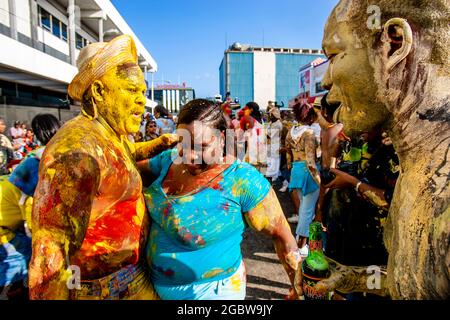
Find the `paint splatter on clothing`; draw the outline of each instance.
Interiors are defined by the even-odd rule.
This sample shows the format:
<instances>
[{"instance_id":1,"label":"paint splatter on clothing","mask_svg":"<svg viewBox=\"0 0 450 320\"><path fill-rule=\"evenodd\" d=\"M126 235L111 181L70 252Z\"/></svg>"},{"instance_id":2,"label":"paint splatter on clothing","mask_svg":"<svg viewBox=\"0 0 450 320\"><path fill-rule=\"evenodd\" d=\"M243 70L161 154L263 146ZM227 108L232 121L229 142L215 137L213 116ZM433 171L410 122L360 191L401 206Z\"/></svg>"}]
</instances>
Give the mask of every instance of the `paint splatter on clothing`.
<instances>
[{"instance_id":1,"label":"paint splatter on clothing","mask_svg":"<svg viewBox=\"0 0 450 320\"><path fill-rule=\"evenodd\" d=\"M205 283L224 279L232 275L238 269L242 259L240 246L246 225L243 214L257 206L267 195L270 189L270 183L250 165L237 160L210 183L187 195L175 196L169 196L163 191L162 184L176 155L176 150L169 150L150 160L149 165L152 171L160 175L144 193L146 204L153 221L147 248L147 259L152 271L152 278L156 288L160 285L185 285Z\"/></svg>"},{"instance_id":2,"label":"paint splatter on clothing","mask_svg":"<svg viewBox=\"0 0 450 320\"><path fill-rule=\"evenodd\" d=\"M166 285L162 284L154 285L161 299L166 300L244 300L246 295L246 274L244 262L242 260L236 272L229 276L223 279L201 283L196 283L185 285Z\"/></svg>"}]
</instances>

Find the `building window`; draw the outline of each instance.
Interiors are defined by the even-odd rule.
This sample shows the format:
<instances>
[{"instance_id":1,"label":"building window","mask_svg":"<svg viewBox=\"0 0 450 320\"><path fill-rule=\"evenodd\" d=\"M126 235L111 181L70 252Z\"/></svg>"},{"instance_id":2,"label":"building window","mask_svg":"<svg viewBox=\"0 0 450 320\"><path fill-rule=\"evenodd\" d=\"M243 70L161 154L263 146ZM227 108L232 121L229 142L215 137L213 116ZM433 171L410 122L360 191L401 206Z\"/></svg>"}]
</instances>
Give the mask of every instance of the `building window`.
<instances>
[{"instance_id":1,"label":"building window","mask_svg":"<svg viewBox=\"0 0 450 320\"><path fill-rule=\"evenodd\" d=\"M61 29L62 33L61 35L63 40L67 42L68 38L67 33L67 27L64 23L60 23L62 24L62 28Z\"/></svg>"},{"instance_id":2,"label":"building window","mask_svg":"<svg viewBox=\"0 0 450 320\"><path fill-rule=\"evenodd\" d=\"M40 25L45 29L49 31L51 31L51 15L44 9L40 7L39 7Z\"/></svg>"},{"instance_id":3,"label":"building window","mask_svg":"<svg viewBox=\"0 0 450 320\"><path fill-rule=\"evenodd\" d=\"M61 38L61 22L56 18L52 16L52 32L56 37Z\"/></svg>"},{"instance_id":4,"label":"building window","mask_svg":"<svg viewBox=\"0 0 450 320\"><path fill-rule=\"evenodd\" d=\"M77 49L81 49L83 48L84 40L83 42L83 37L81 36L77 33L76 34L76 47Z\"/></svg>"},{"instance_id":5,"label":"building window","mask_svg":"<svg viewBox=\"0 0 450 320\"><path fill-rule=\"evenodd\" d=\"M39 25L45 30L50 32L55 36L61 39L66 42L67 42L68 37L67 36L67 25L62 22L44 9L42 7L38 6L39 10Z\"/></svg>"},{"instance_id":6,"label":"building window","mask_svg":"<svg viewBox=\"0 0 450 320\"><path fill-rule=\"evenodd\" d=\"M89 40L86 39L77 33L76 34L76 48L80 50L90 44Z\"/></svg>"}]
</instances>

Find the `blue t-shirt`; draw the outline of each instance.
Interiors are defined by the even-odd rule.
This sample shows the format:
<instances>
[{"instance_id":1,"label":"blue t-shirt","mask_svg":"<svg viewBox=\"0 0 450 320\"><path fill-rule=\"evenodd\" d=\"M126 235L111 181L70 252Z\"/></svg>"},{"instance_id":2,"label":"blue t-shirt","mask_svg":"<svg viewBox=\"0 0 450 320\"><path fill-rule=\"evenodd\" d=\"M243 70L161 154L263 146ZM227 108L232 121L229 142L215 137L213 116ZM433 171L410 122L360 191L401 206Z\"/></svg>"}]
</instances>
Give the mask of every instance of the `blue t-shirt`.
<instances>
[{"instance_id":1,"label":"blue t-shirt","mask_svg":"<svg viewBox=\"0 0 450 320\"><path fill-rule=\"evenodd\" d=\"M218 177L206 186L189 194L181 196L168 196L163 190L161 185L169 170L177 150L169 150L150 160L149 165L153 173L160 175L144 193L146 204L152 219L152 224L147 249L147 260L152 271L152 279L155 284L174 285L179 285L208 282L225 278L236 271L242 259L240 247L242 235L246 227L243 213L251 210L266 197L270 189L270 184L257 170L250 165L237 160Z\"/></svg>"}]
</instances>

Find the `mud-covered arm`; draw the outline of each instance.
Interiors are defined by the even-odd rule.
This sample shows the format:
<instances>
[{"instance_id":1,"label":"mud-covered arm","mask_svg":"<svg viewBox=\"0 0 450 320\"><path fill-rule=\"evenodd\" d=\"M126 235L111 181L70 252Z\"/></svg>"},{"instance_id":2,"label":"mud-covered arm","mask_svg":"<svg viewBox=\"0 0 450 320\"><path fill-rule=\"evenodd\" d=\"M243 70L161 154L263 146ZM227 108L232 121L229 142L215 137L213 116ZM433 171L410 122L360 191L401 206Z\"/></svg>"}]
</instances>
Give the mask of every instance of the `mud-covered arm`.
<instances>
[{"instance_id":1,"label":"mud-covered arm","mask_svg":"<svg viewBox=\"0 0 450 320\"><path fill-rule=\"evenodd\" d=\"M356 188L358 185L358 193L367 201L371 203L377 207L383 210L388 210L390 205L385 196L385 192L386 190L374 187L366 183L362 182L358 179L344 172L334 168L329 171L336 176L335 179L325 186L325 188L333 188L337 189L352 188Z\"/></svg>"},{"instance_id":2,"label":"mud-covered arm","mask_svg":"<svg viewBox=\"0 0 450 320\"><path fill-rule=\"evenodd\" d=\"M386 190L374 187L370 185L365 183L361 183L358 189L359 194L367 201L378 207L378 208L388 212L390 205L390 204L385 195L386 195Z\"/></svg>"},{"instance_id":3,"label":"mud-covered arm","mask_svg":"<svg viewBox=\"0 0 450 320\"><path fill-rule=\"evenodd\" d=\"M316 160L316 141L315 137L313 133L309 131L308 130L305 134L304 142L305 144L305 150L306 162L308 170L315 181L319 186L320 184L320 175L317 167Z\"/></svg>"},{"instance_id":4,"label":"mud-covered arm","mask_svg":"<svg viewBox=\"0 0 450 320\"><path fill-rule=\"evenodd\" d=\"M248 224L254 229L272 237L276 252L294 288L295 271L297 270L300 259L298 255L298 247L289 225L285 217L277 197L273 189L271 188L268 194L256 207L245 214L245 217Z\"/></svg>"},{"instance_id":5,"label":"mud-covered arm","mask_svg":"<svg viewBox=\"0 0 450 320\"><path fill-rule=\"evenodd\" d=\"M353 292L360 292L369 293L381 296L388 296L389 292L387 286L387 272L385 267L371 266L366 267L344 266L327 257L331 272L331 276L317 283L315 287L321 293L329 292L333 290L337 290L345 294ZM300 267L297 273L297 278L301 278L301 269Z\"/></svg>"},{"instance_id":6,"label":"mud-covered arm","mask_svg":"<svg viewBox=\"0 0 450 320\"><path fill-rule=\"evenodd\" d=\"M68 268L70 264L70 258L76 250L80 248L85 236L88 225L93 200L98 190L100 175L100 170L95 159L86 154L71 152L58 157L56 160L44 158L40 169L39 180L34 198L32 219L33 235L32 256L29 271L29 286L31 299L69 299L69 289L66 282L71 279L72 273Z\"/></svg>"},{"instance_id":7,"label":"mud-covered arm","mask_svg":"<svg viewBox=\"0 0 450 320\"><path fill-rule=\"evenodd\" d=\"M135 160L138 161L151 158L160 153L168 149L175 147L179 140L178 135L174 134L163 134L163 135L151 141L135 143L134 146L134 150Z\"/></svg>"}]
</instances>

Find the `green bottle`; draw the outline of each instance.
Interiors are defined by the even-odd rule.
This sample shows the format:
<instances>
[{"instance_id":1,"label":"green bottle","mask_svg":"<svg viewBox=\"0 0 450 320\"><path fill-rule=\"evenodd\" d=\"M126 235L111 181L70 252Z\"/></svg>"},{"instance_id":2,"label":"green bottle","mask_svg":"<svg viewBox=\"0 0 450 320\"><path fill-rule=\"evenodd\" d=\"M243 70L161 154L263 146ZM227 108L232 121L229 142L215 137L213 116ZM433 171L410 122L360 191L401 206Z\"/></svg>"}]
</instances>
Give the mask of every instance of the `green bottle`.
<instances>
[{"instance_id":1,"label":"green bottle","mask_svg":"<svg viewBox=\"0 0 450 320\"><path fill-rule=\"evenodd\" d=\"M327 261L323 252L322 241L322 226L320 222L312 222L309 227L309 252L307 258L302 262L303 282L303 292L306 300L331 300L331 293L319 294L314 288L315 284L328 277L330 273L328 261Z\"/></svg>"}]
</instances>

